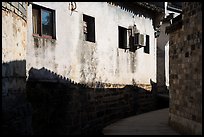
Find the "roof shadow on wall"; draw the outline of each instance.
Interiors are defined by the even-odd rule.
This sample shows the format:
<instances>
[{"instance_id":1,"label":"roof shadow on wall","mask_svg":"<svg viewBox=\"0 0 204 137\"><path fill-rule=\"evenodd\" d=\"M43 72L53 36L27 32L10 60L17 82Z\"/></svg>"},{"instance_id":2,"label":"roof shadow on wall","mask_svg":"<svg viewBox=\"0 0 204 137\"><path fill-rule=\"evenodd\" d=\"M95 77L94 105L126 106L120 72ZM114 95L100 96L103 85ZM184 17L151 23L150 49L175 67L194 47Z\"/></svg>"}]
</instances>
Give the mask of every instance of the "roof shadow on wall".
<instances>
[{"instance_id":1,"label":"roof shadow on wall","mask_svg":"<svg viewBox=\"0 0 204 137\"><path fill-rule=\"evenodd\" d=\"M88 88L89 87L84 84L80 84L75 82L70 79L57 74L57 73L54 72L50 70L43 67L41 69L37 69L32 67L29 71L29 74L28 81L35 81L44 82L55 83L59 83L71 86L72 85L76 85L82 87L80 88L84 87Z\"/></svg>"},{"instance_id":2,"label":"roof shadow on wall","mask_svg":"<svg viewBox=\"0 0 204 137\"><path fill-rule=\"evenodd\" d=\"M105 88L105 86L104 85L108 84L106 83L96 82L92 84L92 87L89 86L91 85L78 83L68 78L62 76L50 70L43 67L41 69L31 68L29 71L28 83L29 82L40 82L55 83L59 83L69 87L75 88L86 89L97 89L99 91L108 90L112 91L119 90L132 90L138 92L143 92L150 93L150 92L146 90L135 85L124 85L123 88L117 88L117 86L109 88ZM153 89L152 87L152 91L155 90L155 83L151 82Z\"/></svg>"}]
</instances>

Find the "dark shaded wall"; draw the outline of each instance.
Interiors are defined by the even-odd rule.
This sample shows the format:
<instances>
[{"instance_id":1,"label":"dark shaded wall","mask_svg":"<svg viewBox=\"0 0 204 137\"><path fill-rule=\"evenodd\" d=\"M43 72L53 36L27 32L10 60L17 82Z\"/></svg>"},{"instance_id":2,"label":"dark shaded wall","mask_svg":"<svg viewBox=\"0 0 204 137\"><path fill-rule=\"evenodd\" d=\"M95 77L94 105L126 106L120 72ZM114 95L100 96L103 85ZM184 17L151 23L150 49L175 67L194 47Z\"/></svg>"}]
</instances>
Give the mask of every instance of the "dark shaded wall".
<instances>
[{"instance_id":1,"label":"dark shaded wall","mask_svg":"<svg viewBox=\"0 0 204 137\"><path fill-rule=\"evenodd\" d=\"M165 58L165 47L167 44L169 40L169 38L167 34L165 33L165 29L170 23L166 21L163 21L161 26L160 29L160 35L157 39L157 86L158 92L162 93L163 92L167 92L166 80L167 78L165 74L165 63L168 59L169 58Z\"/></svg>"},{"instance_id":2,"label":"dark shaded wall","mask_svg":"<svg viewBox=\"0 0 204 137\"><path fill-rule=\"evenodd\" d=\"M35 69L31 69L29 72L29 78L27 84L27 96L32 105L33 113L33 117L32 121L33 131L35 135L46 135L60 134L64 135L75 134L102 134L102 129L107 125L118 120L129 116L146 112L157 109L158 107L156 104L156 98L154 94L141 88L131 86L127 86L124 88L119 89L117 88L102 88L102 82L98 88L90 88L85 85L75 83L68 79L65 79L50 71L43 68L39 70Z\"/></svg>"},{"instance_id":3,"label":"dark shaded wall","mask_svg":"<svg viewBox=\"0 0 204 137\"><path fill-rule=\"evenodd\" d=\"M170 57L170 104L169 111L170 109L169 123L172 127L184 134L198 134L198 135L202 134L202 2L184 2L182 6L183 14L181 18L174 19L172 25L166 29L170 35L170 49L169 53Z\"/></svg>"},{"instance_id":4,"label":"dark shaded wall","mask_svg":"<svg viewBox=\"0 0 204 137\"><path fill-rule=\"evenodd\" d=\"M21 61L14 61L7 63L3 63L2 66L2 134L5 135L25 135L32 134L32 129L31 124L32 120L31 111L31 104L28 103L26 99L26 91L25 87L26 87L25 66L25 60Z\"/></svg>"},{"instance_id":5,"label":"dark shaded wall","mask_svg":"<svg viewBox=\"0 0 204 137\"><path fill-rule=\"evenodd\" d=\"M25 61L27 32L27 24L26 20L27 12L27 2L2 2L2 122L2 126L1 130L3 135L25 135L32 134L31 119L32 121L31 112L31 106L26 100L26 92L25 94L26 88L26 61Z\"/></svg>"},{"instance_id":6,"label":"dark shaded wall","mask_svg":"<svg viewBox=\"0 0 204 137\"><path fill-rule=\"evenodd\" d=\"M71 81L58 76L49 71L43 71L38 74L34 73L29 75L28 81L26 81L26 64L27 58L26 53L28 49L27 46L27 31L29 26L27 26L27 3L23 2L2 2L2 135L16 135L49 134L101 134L101 129L105 126L117 120L131 115L138 114L157 109L154 94L151 93L141 88L129 86L121 89L107 89L103 88L103 84L98 83L98 87L94 89L86 86L74 83Z\"/></svg>"}]
</instances>

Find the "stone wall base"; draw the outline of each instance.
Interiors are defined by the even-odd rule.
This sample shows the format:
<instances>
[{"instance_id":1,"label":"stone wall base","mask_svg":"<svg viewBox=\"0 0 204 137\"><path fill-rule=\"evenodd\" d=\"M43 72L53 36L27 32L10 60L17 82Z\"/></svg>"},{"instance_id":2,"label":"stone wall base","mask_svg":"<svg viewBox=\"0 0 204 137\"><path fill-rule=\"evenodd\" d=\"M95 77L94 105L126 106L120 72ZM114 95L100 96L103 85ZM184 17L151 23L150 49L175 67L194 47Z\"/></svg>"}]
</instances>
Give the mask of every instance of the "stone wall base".
<instances>
[{"instance_id":1,"label":"stone wall base","mask_svg":"<svg viewBox=\"0 0 204 137\"><path fill-rule=\"evenodd\" d=\"M171 112L169 115L169 125L176 130L182 134L187 135L187 134L190 135L202 135L202 123L200 123L193 121L189 119L184 118L173 114Z\"/></svg>"}]
</instances>

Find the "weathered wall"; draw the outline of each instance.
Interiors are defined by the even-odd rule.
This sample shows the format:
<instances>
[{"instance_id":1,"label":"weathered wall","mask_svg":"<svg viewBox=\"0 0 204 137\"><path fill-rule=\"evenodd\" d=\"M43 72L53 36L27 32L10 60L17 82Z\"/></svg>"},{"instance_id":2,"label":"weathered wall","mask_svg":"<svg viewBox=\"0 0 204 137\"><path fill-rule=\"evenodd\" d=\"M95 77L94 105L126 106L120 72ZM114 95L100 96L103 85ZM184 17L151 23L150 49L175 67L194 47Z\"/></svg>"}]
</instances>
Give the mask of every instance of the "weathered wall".
<instances>
[{"instance_id":1,"label":"weathered wall","mask_svg":"<svg viewBox=\"0 0 204 137\"><path fill-rule=\"evenodd\" d=\"M170 33L170 52L169 50L170 58L170 110L169 121L170 125L179 131L184 134L202 134L202 9L202 3L198 2L184 2L182 6L183 14L182 18L183 24L181 28L174 31ZM172 28L176 26L175 24L172 24Z\"/></svg>"},{"instance_id":2,"label":"weathered wall","mask_svg":"<svg viewBox=\"0 0 204 137\"><path fill-rule=\"evenodd\" d=\"M73 83L70 79L65 79L58 75L46 69L43 68L39 70L31 69L30 74L27 85L27 90L28 100L31 102L33 110L33 117L32 121L33 131L34 135L49 135L58 134L62 135L83 134L83 135L90 134L101 134L103 128L109 124L118 120L125 117L146 112L157 109L156 99L154 94L147 91L139 87L127 86L124 88L90 88L85 85Z\"/></svg>"},{"instance_id":3,"label":"weathered wall","mask_svg":"<svg viewBox=\"0 0 204 137\"><path fill-rule=\"evenodd\" d=\"M165 28L171 23L163 21L165 22L162 22L160 29L159 27L160 31L160 34L158 38L157 39L157 86L158 92L162 92L166 91L166 86L167 88L166 80L169 78L167 77L166 76L166 72L167 74L165 63L169 60L168 56L165 55L167 54L165 48L168 43L169 39L169 37L165 32Z\"/></svg>"},{"instance_id":4,"label":"weathered wall","mask_svg":"<svg viewBox=\"0 0 204 137\"><path fill-rule=\"evenodd\" d=\"M29 103L27 103L25 95L26 81L26 55L27 33L27 21L26 23L27 15L27 3L23 2L2 2L2 124L2 134L17 134L23 135L28 134L32 134L31 123L31 108Z\"/></svg>"},{"instance_id":5,"label":"weathered wall","mask_svg":"<svg viewBox=\"0 0 204 137\"><path fill-rule=\"evenodd\" d=\"M9 2L11 3L6 2L2 2L2 61L4 62L8 62L18 60L25 60L26 56L26 52L27 32L27 26L26 17L27 15L26 11L27 5L23 4L21 7L23 6L22 13L18 10L18 2ZM17 8L15 7L13 6L17 6Z\"/></svg>"},{"instance_id":6,"label":"weathered wall","mask_svg":"<svg viewBox=\"0 0 204 137\"><path fill-rule=\"evenodd\" d=\"M166 91L169 86L169 36L166 32L165 30L167 26L169 26L171 24L170 17L169 19L170 14L173 14L173 17L177 17L180 13L175 11L173 11L169 9L167 9L167 3L169 2L164 2L165 12L165 16L161 22L161 26L159 27L160 33L159 37L157 39L157 86L158 92L161 92Z\"/></svg>"},{"instance_id":7,"label":"weathered wall","mask_svg":"<svg viewBox=\"0 0 204 137\"><path fill-rule=\"evenodd\" d=\"M56 13L56 40L50 41L52 40L37 38L38 40L32 36L32 4L28 8L28 26L30 26L28 32L27 68L27 74L31 67L38 68L45 67L59 74L69 78L79 83L91 84L93 82L100 82L110 84L133 84L133 83L150 85L150 79L156 82L156 40L154 37L154 30L152 24L152 19L134 14L130 12L105 2L77 2L77 9L72 14L68 9L68 3L57 3L55 4L47 2L33 2L39 5L53 9ZM119 25L127 28L134 25L135 23L139 32L150 35L150 54L145 54L143 48L139 49L135 52L126 51L118 48L118 27ZM95 33L96 43L87 42L83 40L83 14L89 15L95 18ZM39 46L36 48L36 41Z\"/></svg>"}]
</instances>

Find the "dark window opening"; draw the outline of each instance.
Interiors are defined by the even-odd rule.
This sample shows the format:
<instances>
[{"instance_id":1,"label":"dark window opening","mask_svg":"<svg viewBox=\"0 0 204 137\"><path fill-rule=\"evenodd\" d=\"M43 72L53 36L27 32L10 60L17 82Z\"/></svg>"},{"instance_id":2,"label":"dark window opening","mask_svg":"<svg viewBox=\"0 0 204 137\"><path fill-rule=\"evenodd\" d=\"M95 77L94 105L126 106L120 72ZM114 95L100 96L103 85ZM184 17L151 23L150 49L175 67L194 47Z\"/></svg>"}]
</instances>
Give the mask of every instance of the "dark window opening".
<instances>
[{"instance_id":1,"label":"dark window opening","mask_svg":"<svg viewBox=\"0 0 204 137\"><path fill-rule=\"evenodd\" d=\"M127 29L122 27L118 26L118 34L119 38L118 36L119 40L118 38L119 44L119 48L126 49L127 49L127 45L128 47L127 42Z\"/></svg>"},{"instance_id":2,"label":"dark window opening","mask_svg":"<svg viewBox=\"0 0 204 137\"><path fill-rule=\"evenodd\" d=\"M150 54L150 51L149 46L150 48L149 43L149 35L146 35L146 44L144 48L144 52Z\"/></svg>"},{"instance_id":3,"label":"dark window opening","mask_svg":"<svg viewBox=\"0 0 204 137\"><path fill-rule=\"evenodd\" d=\"M54 10L49 9L36 5L33 4L32 7L32 16L33 30L33 34L39 36L50 38L55 38L55 14Z\"/></svg>"},{"instance_id":4,"label":"dark window opening","mask_svg":"<svg viewBox=\"0 0 204 137\"><path fill-rule=\"evenodd\" d=\"M51 35L52 37L53 31L52 33L53 29L53 25L52 23L53 21L52 16L52 12L51 11L43 10L42 11L42 34L45 35Z\"/></svg>"},{"instance_id":5,"label":"dark window opening","mask_svg":"<svg viewBox=\"0 0 204 137\"><path fill-rule=\"evenodd\" d=\"M84 38L86 41L95 42L95 18L90 16L84 15L83 13L83 26Z\"/></svg>"},{"instance_id":6,"label":"dark window opening","mask_svg":"<svg viewBox=\"0 0 204 137\"><path fill-rule=\"evenodd\" d=\"M129 43L130 49L128 49L132 52L136 52L134 51L138 48L134 45L134 36L130 35L129 38ZM131 31L131 33L132 33L132 32Z\"/></svg>"}]
</instances>

